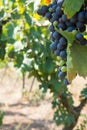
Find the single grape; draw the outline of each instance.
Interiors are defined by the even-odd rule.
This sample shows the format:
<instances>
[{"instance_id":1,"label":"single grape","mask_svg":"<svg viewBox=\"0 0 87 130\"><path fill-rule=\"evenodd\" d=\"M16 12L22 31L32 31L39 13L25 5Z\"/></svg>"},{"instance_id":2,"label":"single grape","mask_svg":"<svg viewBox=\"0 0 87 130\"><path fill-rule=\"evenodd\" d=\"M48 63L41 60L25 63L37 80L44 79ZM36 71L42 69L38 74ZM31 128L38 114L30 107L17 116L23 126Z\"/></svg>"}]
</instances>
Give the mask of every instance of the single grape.
<instances>
[{"instance_id":1,"label":"single grape","mask_svg":"<svg viewBox=\"0 0 87 130\"><path fill-rule=\"evenodd\" d=\"M68 32L73 32L71 31L75 30L75 27L72 26L67 28Z\"/></svg>"},{"instance_id":2,"label":"single grape","mask_svg":"<svg viewBox=\"0 0 87 130\"><path fill-rule=\"evenodd\" d=\"M59 16L60 16L64 13L63 12L60 6L57 6L56 11Z\"/></svg>"},{"instance_id":3,"label":"single grape","mask_svg":"<svg viewBox=\"0 0 87 130\"><path fill-rule=\"evenodd\" d=\"M81 12L79 12L78 15L78 21L83 22L84 22L85 18L85 12L83 11Z\"/></svg>"},{"instance_id":4,"label":"single grape","mask_svg":"<svg viewBox=\"0 0 87 130\"><path fill-rule=\"evenodd\" d=\"M71 24L69 20L68 19L65 23L67 27L73 26L72 23Z\"/></svg>"},{"instance_id":5,"label":"single grape","mask_svg":"<svg viewBox=\"0 0 87 130\"><path fill-rule=\"evenodd\" d=\"M55 50L54 53L55 55L59 56L60 52L59 50Z\"/></svg>"},{"instance_id":6,"label":"single grape","mask_svg":"<svg viewBox=\"0 0 87 130\"><path fill-rule=\"evenodd\" d=\"M62 58L66 58L67 56L67 54L65 50L64 50L60 52L60 57Z\"/></svg>"},{"instance_id":7,"label":"single grape","mask_svg":"<svg viewBox=\"0 0 87 130\"><path fill-rule=\"evenodd\" d=\"M53 38L58 39L61 37L59 33L56 31L53 33Z\"/></svg>"},{"instance_id":8,"label":"single grape","mask_svg":"<svg viewBox=\"0 0 87 130\"><path fill-rule=\"evenodd\" d=\"M66 46L67 44L67 40L63 37L62 37L59 39L59 43Z\"/></svg>"},{"instance_id":9,"label":"single grape","mask_svg":"<svg viewBox=\"0 0 87 130\"><path fill-rule=\"evenodd\" d=\"M65 22L67 21L67 16L68 15L64 14L62 16L62 21Z\"/></svg>"},{"instance_id":10,"label":"single grape","mask_svg":"<svg viewBox=\"0 0 87 130\"><path fill-rule=\"evenodd\" d=\"M61 44L62 43L58 43L57 46L58 51L59 50L63 50L66 49L66 46Z\"/></svg>"},{"instance_id":11,"label":"single grape","mask_svg":"<svg viewBox=\"0 0 87 130\"><path fill-rule=\"evenodd\" d=\"M64 82L65 85L69 85L70 84L68 80L65 78L63 82Z\"/></svg>"},{"instance_id":12,"label":"single grape","mask_svg":"<svg viewBox=\"0 0 87 130\"><path fill-rule=\"evenodd\" d=\"M55 20L56 22L58 19L58 14L56 12L52 14L52 16Z\"/></svg>"},{"instance_id":13,"label":"single grape","mask_svg":"<svg viewBox=\"0 0 87 130\"><path fill-rule=\"evenodd\" d=\"M52 17L52 16L50 12L47 12L45 15L45 16L49 21Z\"/></svg>"},{"instance_id":14,"label":"single grape","mask_svg":"<svg viewBox=\"0 0 87 130\"><path fill-rule=\"evenodd\" d=\"M67 71L67 67L66 66L62 66L61 69L62 72L66 72Z\"/></svg>"},{"instance_id":15,"label":"single grape","mask_svg":"<svg viewBox=\"0 0 87 130\"><path fill-rule=\"evenodd\" d=\"M54 21L53 24L54 28L55 27L58 25L58 21Z\"/></svg>"},{"instance_id":16,"label":"single grape","mask_svg":"<svg viewBox=\"0 0 87 130\"><path fill-rule=\"evenodd\" d=\"M62 18L57 19L59 20L59 23L63 23L63 22Z\"/></svg>"},{"instance_id":17,"label":"single grape","mask_svg":"<svg viewBox=\"0 0 87 130\"><path fill-rule=\"evenodd\" d=\"M77 33L79 34L76 34L76 39L80 41L82 41L84 39L82 34L81 33Z\"/></svg>"},{"instance_id":18,"label":"single grape","mask_svg":"<svg viewBox=\"0 0 87 130\"><path fill-rule=\"evenodd\" d=\"M76 24L77 20L77 15L74 15L70 20L71 25L72 24Z\"/></svg>"},{"instance_id":19,"label":"single grape","mask_svg":"<svg viewBox=\"0 0 87 130\"><path fill-rule=\"evenodd\" d=\"M49 26L49 31L52 32L54 31L54 26L52 25Z\"/></svg>"},{"instance_id":20,"label":"single grape","mask_svg":"<svg viewBox=\"0 0 87 130\"><path fill-rule=\"evenodd\" d=\"M82 22L77 22L76 25L78 29L79 27L80 32L84 32L86 29L86 27L84 23Z\"/></svg>"},{"instance_id":21,"label":"single grape","mask_svg":"<svg viewBox=\"0 0 87 130\"><path fill-rule=\"evenodd\" d=\"M38 9L37 12L39 15L42 15L42 10L40 9Z\"/></svg>"},{"instance_id":22,"label":"single grape","mask_svg":"<svg viewBox=\"0 0 87 130\"><path fill-rule=\"evenodd\" d=\"M59 23L58 25L58 29L66 30L66 25L63 23Z\"/></svg>"},{"instance_id":23,"label":"single grape","mask_svg":"<svg viewBox=\"0 0 87 130\"><path fill-rule=\"evenodd\" d=\"M55 10L56 12L57 5L58 4L53 4L52 8L54 12Z\"/></svg>"},{"instance_id":24,"label":"single grape","mask_svg":"<svg viewBox=\"0 0 87 130\"><path fill-rule=\"evenodd\" d=\"M57 45L54 41L50 46L50 49L54 51L57 49Z\"/></svg>"},{"instance_id":25,"label":"single grape","mask_svg":"<svg viewBox=\"0 0 87 130\"><path fill-rule=\"evenodd\" d=\"M60 80L61 79L64 79L66 75L66 73L64 72L59 72L58 76Z\"/></svg>"},{"instance_id":26,"label":"single grape","mask_svg":"<svg viewBox=\"0 0 87 130\"><path fill-rule=\"evenodd\" d=\"M54 18L53 16L50 20L51 23L55 22L56 20L55 16Z\"/></svg>"},{"instance_id":27,"label":"single grape","mask_svg":"<svg viewBox=\"0 0 87 130\"><path fill-rule=\"evenodd\" d=\"M65 65L66 62L63 60L61 60L59 64L59 66L61 66Z\"/></svg>"}]
</instances>

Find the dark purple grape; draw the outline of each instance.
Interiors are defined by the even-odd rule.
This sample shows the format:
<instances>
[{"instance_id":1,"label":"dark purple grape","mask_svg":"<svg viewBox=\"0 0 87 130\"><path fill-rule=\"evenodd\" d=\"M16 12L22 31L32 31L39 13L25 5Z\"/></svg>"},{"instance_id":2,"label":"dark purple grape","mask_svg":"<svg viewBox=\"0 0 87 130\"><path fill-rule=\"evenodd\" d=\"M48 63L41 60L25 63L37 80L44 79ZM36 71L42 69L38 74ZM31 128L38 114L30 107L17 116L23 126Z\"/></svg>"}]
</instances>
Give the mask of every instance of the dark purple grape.
<instances>
[{"instance_id":1,"label":"dark purple grape","mask_svg":"<svg viewBox=\"0 0 87 130\"><path fill-rule=\"evenodd\" d=\"M67 40L63 37L62 36L59 40L59 44L60 42L61 44L66 46L67 44Z\"/></svg>"},{"instance_id":2,"label":"dark purple grape","mask_svg":"<svg viewBox=\"0 0 87 130\"><path fill-rule=\"evenodd\" d=\"M37 11L38 14L44 16L48 11L48 6L44 5Z\"/></svg>"},{"instance_id":3,"label":"dark purple grape","mask_svg":"<svg viewBox=\"0 0 87 130\"><path fill-rule=\"evenodd\" d=\"M80 41L81 45L87 45L87 40L85 39L84 38L81 42Z\"/></svg>"},{"instance_id":4,"label":"dark purple grape","mask_svg":"<svg viewBox=\"0 0 87 130\"><path fill-rule=\"evenodd\" d=\"M57 48L58 50L62 50L66 49L66 46L65 46L60 43L57 44Z\"/></svg>"},{"instance_id":5,"label":"dark purple grape","mask_svg":"<svg viewBox=\"0 0 87 130\"><path fill-rule=\"evenodd\" d=\"M63 12L60 6L57 6L56 11L59 16L60 16L64 13Z\"/></svg>"},{"instance_id":6,"label":"dark purple grape","mask_svg":"<svg viewBox=\"0 0 87 130\"><path fill-rule=\"evenodd\" d=\"M54 31L54 26L52 25L49 26L49 31L52 32Z\"/></svg>"},{"instance_id":7,"label":"dark purple grape","mask_svg":"<svg viewBox=\"0 0 87 130\"><path fill-rule=\"evenodd\" d=\"M54 51L57 49L57 43L53 42L50 46L50 49Z\"/></svg>"},{"instance_id":8,"label":"dark purple grape","mask_svg":"<svg viewBox=\"0 0 87 130\"><path fill-rule=\"evenodd\" d=\"M49 21L52 17L52 16L50 12L47 12L45 15L45 16Z\"/></svg>"},{"instance_id":9,"label":"dark purple grape","mask_svg":"<svg viewBox=\"0 0 87 130\"><path fill-rule=\"evenodd\" d=\"M54 53L55 55L59 56L60 52L59 50L55 50Z\"/></svg>"},{"instance_id":10,"label":"dark purple grape","mask_svg":"<svg viewBox=\"0 0 87 130\"><path fill-rule=\"evenodd\" d=\"M67 56L67 54L65 50L64 50L60 52L60 57L65 59Z\"/></svg>"},{"instance_id":11,"label":"dark purple grape","mask_svg":"<svg viewBox=\"0 0 87 130\"><path fill-rule=\"evenodd\" d=\"M67 16L68 15L64 14L62 16L62 21L65 22L67 21Z\"/></svg>"},{"instance_id":12,"label":"dark purple grape","mask_svg":"<svg viewBox=\"0 0 87 130\"><path fill-rule=\"evenodd\" d=\"M82 41L84 39L82 34L81 33L77 33L79 34L76 34L76 39L80 41Z\"/></svg>"},{"instance_id":13,"label":"dark purple grape","mask_svg":"<svg viewBox=\"0 0 87 130\"><path fill-rule=\"evenodd\" d=\"M66 25L63 23L59 23L58 25L58 29L66 30Z\"/></svg>"},{"instance_id":14,"label":"dark purple grape","mask_svg":"<svg viewBox=\"0 0 87 130\"><path fill-rule=\"evenodd\" d=\"M57 5L58 4L53 4L52 8L55 12L56 11Z\"/></svg>"},{"instance_id":15,"label":"dark purple grape","mask_svg":"<svg viewBox=\"0 0 87 130\"><path fill-rule=\"evenodd\" d=\"M76 26L77 26L78 29L79 27L80 32L84 32L86 29L86 27L83 22L77 22Z\"/></svg>"},{"instance_id":16,"label":"dark purple grape","mask_svg":"<svg viewBox=\"0 0 87 130\"><path fill-rule=\"evenodd\" d=\"M74 15L70 20L71 25L72 24L76 24L77 20L77 15Z\"/></svg>"},{"instance_id":17,"label":"dark purple grape","mask_svg":"<svg viewBox=\"0 0 87 130\"><path fill-rule=\"evenodd\" d=\"M37 12L39 15L42 15L42 10L40 9L38 9Z\"/></svg>"},{"instance_id":18,"label":"dark purple grape","mask_svg":"<svg viewBox=\"0 0 87 130\"><path fill-rule=\"evenodd\" d=\"M58 76L60 80L61 79L64 79L66 75L66 73L64 72L59 72Z\"/></svg>"},{"instance_id":19,"label":"dark purple grape","mask_svg":"<svg viewBox=\"0 0 87 130\"><path fill-rule=\"evenodd\" d=\"M59 16L58 15L56 12L52 14L52 15L55 20L56 21L57 21Z\"/></svg>"},{"instance_id":20,"label":"dark purple grape","mask_svg":"<svg viewBox=\"0 0 87 130\"><path fill-rule=\"evenodd\" d=\"M56 20L55 16L54 18L53 16L50 20L51 23L55 22Z\"/></svg>"},{"instance_id":21,"label":"dark purple grape","mask_svg":"<svg viewBox=\"0 0 87 130\"><path fill-rule=\"evenodd\" d=\"M59 33L56 31L53 33L53 38L58 39L61 37Z\"/></svg>"},{"instance_id":22,"label":"dark purple grape","mask_svg":"<svg viewBox=\"0 0 87 130\"><path fill-rule=\"evenodd\" d=\"M59 18L59 22L62 23L63 23L63 22L62 18Z\"/></svg>"},{"instance_id":23,"label":"dark purple grape","mask_svg":"<svg viewBox=\"0 0 87 130\"><path fill-rule=\"evenodd\" d=\"M83 22L85 21L85 12L83 11L81 12L79 12L78 15L78 21Z\"/></svg>"},{"instance_id":24,"label":"dark purple grape","mask_svg":"<svg viewBox=\"0 0 87 130\"><path fill-rule=\"evenodd\" d=\"M72 26L67 28L68 32L73 32L71 31L75 30L75 27Z\"/></svg>"},{"instance_id":25,"label":"dark purple grape","mask_svg":"<svg viewBox=\"0 0 87 130\"><path fill-rule=\"evenodd\" d=\"M69 85L70 84L68 80L65 78L63 82L64 82L65 85Z\"/></svg>"},{"instance_id":26,"label":"dark purple grape","mask_svg":"<svg viewBox=\"0 0 87 130\"><path fill-rule=\"evenodd\" d=\"M73 26L71 25L73 24L69 22L71 21L66 21L65 23L67 27Z\"/></svg>"}]
</instances>

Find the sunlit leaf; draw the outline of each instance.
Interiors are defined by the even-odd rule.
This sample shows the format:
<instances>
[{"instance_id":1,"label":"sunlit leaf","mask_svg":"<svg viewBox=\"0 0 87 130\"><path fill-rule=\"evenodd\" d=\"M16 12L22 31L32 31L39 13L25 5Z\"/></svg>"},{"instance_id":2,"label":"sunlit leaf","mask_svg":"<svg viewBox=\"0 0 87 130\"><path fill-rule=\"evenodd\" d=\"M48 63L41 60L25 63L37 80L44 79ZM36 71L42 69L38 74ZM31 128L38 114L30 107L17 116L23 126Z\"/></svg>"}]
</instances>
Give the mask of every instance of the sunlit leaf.
<instances>
[{"instance_id":1,"label":"sunlit leaf","mask_svg":"<svg viewBox=\"0 0 87 130\"><path fill-rule=\"evenodd\" d=\"M77 13L75 12L78 12L82 6L84 2L84 0L64 0L64 5L63 3L64 9L65 15L66 13L69 18L73 16L75 14Z\"/></svg>"}]
</instances>

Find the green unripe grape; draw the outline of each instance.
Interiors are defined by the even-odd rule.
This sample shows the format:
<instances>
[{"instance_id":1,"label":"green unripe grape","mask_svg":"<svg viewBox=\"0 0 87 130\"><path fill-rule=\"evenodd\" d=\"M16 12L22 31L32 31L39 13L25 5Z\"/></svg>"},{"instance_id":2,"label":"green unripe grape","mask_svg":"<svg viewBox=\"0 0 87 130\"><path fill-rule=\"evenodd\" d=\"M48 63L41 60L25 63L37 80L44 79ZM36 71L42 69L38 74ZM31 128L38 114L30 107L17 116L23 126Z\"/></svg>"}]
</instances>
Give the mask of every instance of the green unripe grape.
<instances>
[{"instance_id":1,"label":"green unripe grape","mask_svg":"<svg viewBox=\"0 0 87 130\"><path fill-rule=\"evenodd\" d=\"M59 55L57 58L57 61L59 61L59 63L62 59Z\"/></svg>"},{"instance_id":2,"label":"green unripe grape","mask_svg":"<svg viewBox=\"0 0 87 130\"><path fill-rule=\"evenodd\" d=\"M51 8L49 8L49 12L53 12L53 9Z\"/></svg>"},{"instance_id":3,"label":"green unripe grape","mask_svg":"<svg viewBox=\"0 0 87 130\"><path fill-rule=\"evenodd\" d=\"M55 28L58 24L58 21L54 21L53 24Z\"/></svg>"},{"instance_id":4,"label":"green unripe grape","mask_svg":"<svg viewBox=\"0 0 87 130\"><path fill-rule=\"evenodd\" d=\"M66 62L63 60L61 60L59 64L59 66L63 66Z\"/></svg>"},{"instance_id":5,"label":"green unripe grape","mask_svg":"<svg viewBox=\"0 0 87 130\"><path fill-rule=\"evenodd\" d=\"M61 69L62 72L66 72L67 71L67 67L65 66L64 65Z\"/></svg>"}]
</instances>

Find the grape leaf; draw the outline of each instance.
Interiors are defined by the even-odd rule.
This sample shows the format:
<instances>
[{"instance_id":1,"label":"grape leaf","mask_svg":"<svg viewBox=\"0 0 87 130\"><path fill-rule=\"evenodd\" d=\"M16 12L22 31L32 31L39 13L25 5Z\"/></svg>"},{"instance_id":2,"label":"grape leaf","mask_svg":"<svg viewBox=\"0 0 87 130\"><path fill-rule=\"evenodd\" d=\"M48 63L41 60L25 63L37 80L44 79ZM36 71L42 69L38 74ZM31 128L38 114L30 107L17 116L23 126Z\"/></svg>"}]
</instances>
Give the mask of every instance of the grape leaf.
<instances>
[{"instance_id":1,"label":"grape leaf","mask_svg":"<svg viewBox=\"0 0 87 130\"><path fill-rule=\"evenodd\" d=\"M81 96L87 98L87 87L85 88L81 91ZM86 86L87 86L87 85L86 84Z\"/></svg>"},{"instance_id":2,"label":"grape leaf","mask_svg":"<svg viewBox=\"0 0 87 130\"><path fill-rule=\"evenodd\" d=\"M57 31L67 39L68 43L74 43L72 42L76 39L75 38L77 31L76 30L72 32L68 32L67 30L64 31L60 29L60 30L56 28Z\"/></svg>"},{"instance_id":3,"label":"grape leaf","mask_svg":"<svg viewBox=\"0 0 87 130\"><path fill-rule=\"evenodd\" d=\"M63 6L64 8L64 13L67 14L67 15L69 18L73 16L75 14L77 13L75 12L78 12L82 6L84 2L84 0L64 0Z\"/></svg>"},{"instance_id":4,"label":"grape leaf","mask_svg":"<svg viewBox=\"0 0 87 130\"><path fill-rule=\"evenodd\" d=\"M13 24L9 22L8 24L7 22L7 24L3 26L3 30L1 36L1 40L4 41L12 38L13 37L14 29L14 25Z\"/></svg>"},{"instance_id":5,"label":"grape leaf","mask_svg":"<svg viewBox=\"0 0 87 130\"><path fill-rule=\"evenodd\" d=\"M71 49L68 45L67 52L67 77L70 82L73 80L71 79L74 79L76 75L76 73L74 69L73 63L72 63L71 50L69 49Z\"/></svg>"},{"instance_id":6,"label":"grape leaf","mask_svg":"<svg viewBox=\"0 0 87 130\"><path fill-rule=\"evenodd\" d=\"M67 62L67 69L68 75L67 76L70 81L74 78L76 74L80 74L79 75L84 77L84 79L87 75L87 46L83 46L77 43L73 43L73 47L72 45L69 49L68 47L68 51L67 55L68 53Z\"/></svg>"},{"instance_id":7,"label":"grape leaf","mask_svg":"<svg viewBox=\"0 0 87 130\"><path fill-rule=\"evenodd\" d=\"M45 61L43 68L43 70L50 74L54 72L55 68L55 63L51 61L53 60L51 58L47 58Z\"/></svg>"}]
</instances>

